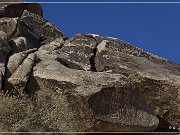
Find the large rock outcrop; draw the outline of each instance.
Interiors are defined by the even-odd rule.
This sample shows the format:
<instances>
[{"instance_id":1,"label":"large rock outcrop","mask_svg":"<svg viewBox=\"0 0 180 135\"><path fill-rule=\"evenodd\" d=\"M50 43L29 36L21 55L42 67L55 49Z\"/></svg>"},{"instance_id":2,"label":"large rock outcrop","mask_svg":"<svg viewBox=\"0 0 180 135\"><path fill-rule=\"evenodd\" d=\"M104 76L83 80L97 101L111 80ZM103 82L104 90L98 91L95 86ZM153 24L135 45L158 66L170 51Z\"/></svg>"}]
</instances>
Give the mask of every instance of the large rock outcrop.
<instances>
[{"instance_id":1,"label":"large rock outcrop","mask_svg":"<svg viewBox=\"0 0 180 135\"><path fill-rule=\"evenodd\" d=\"M156 128L158 124L158 119L148 108L145 102L137 97L137 93L128 89L128 84L128 79L124 75L116 74L102 73L83 71L78 70L70 69L66 67L57 61L52 59L47 59L42 61L35 66L31 77L30 78L29 83L26 90L29 94L34 90L38 90L46 88L50 90L54 90L58 93L63 92L71 95L70 100L74 102L79 99L84 100L85 103L80 103L82 107L85 104L89 103L89 104L79 117L79 119L86 119L83 114L86 114L86 111L91 112L89 115L92 116L94 115L94 119L103 122L98 123L97 127L85 127L85 129L90 128L94 130L99 127L98 131L105 130L103 131L113 130L117 130L122 131L126 129L126 126L133 131L133 129L139 131L150 131ZM109 124L112 127L109 129L104 128L104 122ZM75 113L77 113L78 107L77 103L72 106L77 109ZM115 124L120 125L113 129ZM92 113L91 109L92 109L94 113ZM122 126L122 130L121 128L117 128ZM121 125L126 125L125 127Z\"/></svg>"},{"instance_id":2,"label":"large rock outcrop","mask_svg":"<svg viewBox=\"0 0 180 135\"><path fill-rule=\"evenodd\" d=\"M180 100L179 96L180 76L180 65L170 62L169 61L151 54L145 52L141 50L119 40L110 39L99 36L96 37L102 41L97 48L97 52L95 60L96 66L97 71L101 72L108 71L112 73L118 73L123 74L132 79L132 81L136 82L136 89L141 92L141 94L145 99L149 106L152 108L156 115L163 116L168 122L173 124L178 125L177 121L180 121L179 117L180 111L180 106L179 102Z\"/></svg>"},{"instance_id":3,"label":"large rock outcrop","mask_svg":"<svg viewBox=\"0 0 180 135\"><path fill-rule=\"evenodd\" d=\"M33 104L37 114L33 114L31 118L23 116L24 121L14 118L17 123L11 123L12 127L16 127L16 129L8 128L2 128L11 131L59 131L57 132L66 131L133 131L179 131L180 121L180 65L144 51L125 42L118 39L92 34L76 34L68 39L62 31L42 17L42 11L40 5L35 3L15 3L13 4L1 4L0 7L0 64L0 90L9 95L17 98L24 102L24 97L28 97L29 105ZM41 122L34 124L33 118L36 116ZM24 129L25 125L32 126L28 129ZM0 121L0 126L7 124ZM64 109L58 106L64 104ZM27 109L34 110L27 105ZM69 123L63 123L67 119ZM39 92L43 95L37 96ZM20 123L26 123L21 125Z\"/></svg>"},{"instance_id":4,"label":"large rock outcrop","mask_svg":"<svg viewBox=\"0 0 180 135\"><path fill-rule=\"evenodd\" d=\"M59 37L65 37L65 36L61 30L60 30L55 26L41 17L26 10L24 10L24 11L21 18L23 23L27 26L29 27L29 28L38 39L42 38L43 39L47 42L43 42L45 43L48 43Z\"/></svg>"}]
</instances>

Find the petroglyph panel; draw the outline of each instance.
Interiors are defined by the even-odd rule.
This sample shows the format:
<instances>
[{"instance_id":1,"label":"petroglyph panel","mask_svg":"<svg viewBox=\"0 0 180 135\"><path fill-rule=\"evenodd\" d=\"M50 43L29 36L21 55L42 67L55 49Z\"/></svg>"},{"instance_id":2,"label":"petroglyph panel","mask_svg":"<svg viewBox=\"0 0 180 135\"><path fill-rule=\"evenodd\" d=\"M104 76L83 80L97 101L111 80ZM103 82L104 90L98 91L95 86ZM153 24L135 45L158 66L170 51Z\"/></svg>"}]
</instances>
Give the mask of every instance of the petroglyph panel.
<instances>
[{"instance_id":1,"label":"petroglyph panel","mask_svg":"<svg viewBox=\"0 0 180 135\"><path fill-rule=\"evenodd\" d=\"M116 123L120 123L123 125L141 125L144 121L144 123L148 123L149 117L150 119L149 115L151 115L151 112L148 112L148 109L146 103L139 97L139 93L132 88L131 86L126 86L128 87L121 87L119 88L111 87L103 89L98 93L94 94L89 100L89 103L92 108L93 108L96 119Z\"/></svg>"}]
</instances>

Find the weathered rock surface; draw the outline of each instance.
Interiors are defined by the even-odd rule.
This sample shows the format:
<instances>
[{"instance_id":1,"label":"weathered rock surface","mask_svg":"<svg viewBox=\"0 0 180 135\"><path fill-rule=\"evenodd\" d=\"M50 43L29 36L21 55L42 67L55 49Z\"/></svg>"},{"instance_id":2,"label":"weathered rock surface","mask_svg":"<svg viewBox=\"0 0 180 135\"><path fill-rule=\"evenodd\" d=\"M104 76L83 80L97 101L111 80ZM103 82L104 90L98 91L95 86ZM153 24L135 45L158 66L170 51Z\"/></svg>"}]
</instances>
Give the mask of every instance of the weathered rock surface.
<instances>
[{"instance_id":1,"label":"weathered rock surface","mask_svg":"<svg viewBox=\"0 0 180 135\"><path fill-rule=\"evenodd\" d=\"M50 53L51 53L57 50L63 48L61 47L65 44L65 40L62 38L58 38L54 40L48 44L46 44L42 46L38 49L38 52L40 52L39 55L41 52L41 50L45 50L49 52Z\"/></svg>"},{"instance_id":2,"label":"weathered rock surface","mask_svg":"<svg viewBox=\"0 0 180 135\"><path fill-rule=\"evenodd\" d=\"M26 85L29 78L29 76L33 67L35 60L36 55L34 53L30 53L32 54L29 54L25 60L23 62L16 70L12 75L7 81L6 88L8 90L14 89L18 91L20 92L18 93L23 93L25 90Z\"/></svg>"},{"instance_id":3,"label":"weathered rock surface","mask_svg":"<svg viewBox=\"0 0 180 135\"><path fill-rule=\"evenodd\" d=\"M40 16L44 15L43 14L42 8L41 8L40 4L36 3L21 3L24 1L20 0L2 0L0 1L5 3L0 3L0 17L8 17L12 18L17 17L21 17L22 14L24 10L27 10Z\"/></svg>"},{"instance_id":4,"label":"weathered rock surface","mask_svg":"<svg viewBox=\"0 0 180 135\"><path fill-rule=\"evenodd\" d=\"M66 41L62 38L58 38L49 44L42 45L37 52L37 62L38 62L34 68L33 73L28 82L26 92L31 93L40 89L44 88L57 91L58 92L71 93L69 99L72 103L72 96L74 101L78 97L79 100L83 100L82 107L84 103L85 105L86 111L81 111L82 116L87 113L85 112L89 112L87 119L83 122L87 124L85 121L89 121L91 119L95 119L92 121L98 121L93 125L84 127L85 130L90 131L150 131L154 130L157 126L159 121L157 117L150 110L143 99L138 96L142 94L137 88L138 86L136 80L130 79L136 82L131 84L134 87L129 87L129 79L124 76L125 75L131 77L129 72L117 72L119 74L114 74L116 72L112 70L105 70L106 73L101 73L85 71L80 71L87 69L76 70L76 68L68 66L72 63L63 62L60 52L63 52L63 44L65 45L70 41ZM95 61L96 62L100 52L104 50L107 42L108 41L104 40L97 46L97 50ZM117 52L112 52L113 55L115 55L113 61L117 60L116 56L120 56L115 53ZM84 40L79 39L79 44L83 44ZM117 79L117 75L125 78L124 79L120 78ZM89 106L92 110L87 109L87 103ZM84 44L84 49L89 44ZM72 56L65 59L72 59L73 54ZM83 61L79 61L80 64L84 64ZM106 65L114 65L110 63ZM136 79L140 79L138 75ZM16 89L20 89L20 87L16 87ZM120 84L124 81L125 80L124 84ZM80 115L80 119L85 119L81 117ZM96 48L94 45L93 49ZM69 48L71 51L71 46ZM109 80L107 79L111 76ZM17 78L15 80L19 77L16 75ZM119 55L123 58L123 56ZM98 63L97 61L96 67ZM99 70L97 67L97 71ZM118 69L115 70L119 71Z\"/></svg>"},{"instance_id":5,"label":"weathered rock surface","mask_svg":"<svg viewBox=\"0 0 180 135\"><path fill-rule=\"evenodd\" d=\"M66 67L59 62L55 60L50 59L46 59L46 61L44 60L40 61L42 62L37 63L33 70L33 77L34 77L41 80L40 81L44 79L44 81L45 81L43 85L45 85L47 79L47 88L48 86L48 85L52 80L52 85L49 86L53 88L51 89L55 89L56 88L60 90L66 90L66 87L65 88L62 84L62 89L59 84L63 83L66 86L66 82L71 87L67 87L67 90L71 91L75 91L84 96L86 96L88 97L95 93L100 91L102 88L103 87L112 87L115 85L123 85L127 83L127 79L125 76L116 74L114 75L103 73L97 73L81 71L70 69ZM48 80L50 80L50 82L48 83ZM67 72L64 71L66 70ZM37 88L32 88L35 89ZM53 81L54 79L54 83Z\"/></svg>"},{"instance_id":6,"label":"weathered rock surface","mask_svg":"<svg viewBox=\"0 0 180 135\"><path fill-rule=\"evenodd\" d=\"M94 55L95 57L94 51L95 53L97 44L95 39L93 39L93 37L85 35L86 34L76 34L63 45L62 49L55 51L59 54L58 57L59 59L68 65L69 68L84 70L88 71L93 70L94 70L94 67L92 65Z\"/></svg>"},{"instance_id":7,"label":"weathered rock surface","mask_svg":"<svg viewBox=\"0 0 180 135\"><path fill-rule=\"evenodd\" d=\"M14 54L10 56L8 61L7 68L6 78L9 78L17 69L23 62L27 57L29 54L34 52L38 49L34 48L26 51L25 51L17 53Z\"/></svg>"},{"instance_id":8,"label":"weathered rock surface","mask_svg":"<svg viewBox=\"0 0 180 135\"><path fill-rule=\"evenodd\" d=\"M37 57L36 59L37 63L39 61L53 60L51 61L57 60L62 64L66 64L64 63L58 59L58 53L56 53L56 50L61 49L65 42L66 41L62 38L58 38L56 39L50 43L48 44L46 44L40 47L36 53Z\"/></svg>"},{"instance_id":9,"label":"weathered rock surface","mask_svg":"<svg viewBox=\"0 0 180 135\"><path fill-rule=\"evenodd\" d=\"M65 42L66 41L62 38L58 38L48 44L45 44L41 46L38 50L37 54L40 60L41 59L45 59L42 57L45 57L45 55L53 56L53 54L56 55L58 54L53 52L56 52L56 50L61 49Z\"/></svg>"},{"instance_id":10,"label":"weathered rock surface","mask_svg":"<svg viewBox=\"0 0 180 135\"><path fill-rule=\"evenodd\" d=\"M15 38L10 41L12 49L12 53L16 53L24 51L35 48L38 48L38 40L36 40L26 37L19 37Z\"/></svg>"},{"instance_id":11,"label":"weathered rock surface","mask_svg":"<svg viewBox=\"0 0 180 135\"><path fill-rule=\"evenodd\" d=\"M32 42L33 40L33 42L38 42L38 40L30 30L22 21L20 18L11 18L3 17L1 18L0 19L0 31L2 31L6 33L9 39L13 39L12 40L24 37L27 40ZM34 43L32 43L30 43L32 44ZM38 43L35 43L36 44Z\"/></svg>"},{"instance_id":12,"label":"weathered rock surface","mask_svg":"<svg viewBox=\"0 0 180 135\"><path fill-rule=\"evenodd\" d=\"M0 30L4 32L8 35L9 38L11 38L16 35L17 31L17 18L10 18L4 17L0 19Z\"/></svg>"},{"instance_id":13,"label":"weathered rock surface","mask_svg":"<svg viewBox=\"0 0 180 135\"><path fill-rule=\"evenodd\" d=\"M37 63L34 68L32 75L29 80L27 87L26 92L32 94L36 91L44 88L55 91L59 93L63 92L63 93L67 94L72 107L75 111L75 113L79 112L81 115L76 116L81 120L84 125L83 129L87 131L102 131L102 130L106 131L110 130L117 131L131 130L142 131L149 131L154 130L157 126L159 122L157 117L149 110L146 104L143 100L138 100L136 96L137 94L132 90L125 87L129 87L129 80L124 75L118 74L100 73L70 69L69 64L65 63L61 58L61 53L63 49L62 44L66 45L70 41L65 41L61 38L59 38L49 44L46 44L40 47L37 52ZM85 47L90 45L88 44L83 44L88 38L83 35L76 35L72 38L82 37L86 39L80 39L79 43ZM103 101L99 101L99 98L112 99L112 100ZM80 101L80 106L77 105L76 101ZM105 114L101 110L107 110ZM121 100L120 94L124 95ZM93 50L96 46L95 41L94 44ZM107 93L103 95L104 91L107 91ZM116 93L118 98L114 98ZM98 109L101 105L102 109ZM126 99L135 99L133 100L128 100ZM109 128L106 130L108 124ZM83 110L80 109L84 106ZM100 102L100 105L96 104ZM93 39L89 41L94 41ZM80 63L84 61L79 61ZM117 128L112 128L115 126ZM121 106L121 109L118 107ZM126 94L126 90L128 91Z\"/></svg>"},{"instance_id":14,"label":"weathered rock surface","mask_svg":"<svg viewBox=\"0 0 180 135\"><path fill-rule=\"evenodd\" d=\"M46 39L46 42L44 43L49 43L55 39L59 37L65 37L62 31L58 29L58 28L49 22L37 15L30 12L26 10L23 13L22 17L21 17L23 22L27 25L36 36L38 39L42 38Z\"/></svg>"},{"instance_id":15,"label":"weathered rock surface","mask_svg":"<svg viewBox=\"0 0 180 135\"><path fill-rule=\"evenodd\" d=\"M2 90L3 84L3 82L5 74L6 65L8 57L10 51L10 47L8 43L8 41L7 34L2 31L0 31L0 90Z\"/></svg>"},{"instance_id":16,"label":"weathered rock surface","mask_svg":"<svg viewBox=\"0 0 180 135\"><path fill-rule=\"evenodd\" d=\"M131 84L126 85L128 86L118 88L112 87L103 88L100 92L98 92L91 96L88 102L89 102L90 106L93 109L94 113L94 117L98 120L100 120L98 125L94 127L96 130L103 131L151 131L156 128L156 127L159 123L159 121L157 117L150 111L147 105L141 97L139 97L139 93L132 88Z\"/></svg>"},{"instance_id":17,"label":"weathered rock surface","mask_svg":"<svg viewBox=\"0 0 180 135\"><path fill-rule=\"evenodd\" d=\"M118 74L114 74L112 75L108 73L92 73L92 72L76 70L67 68L62 65L57 61L49 60L39 62L34 68L33 73L29 81L29 85L27 87L31 93L31 90L38 90L44 88L57 91L58 92L70 93L73 95L79 95L79 98L85 99L85 105L89 102L89 109L92 108L93 113L88 115L92 116L94 115L96 121L103 121L111 125L111 129L116 130L122 131L126 129L124 125L129 127L129 130L135 130L135 126L139 128L135 131L142 131L146 130L147 131L152 130L156 128L158 124L158 120L148 108L145 102L138 101L135 95L138 93L133 93L133 91L127 91L130 89L126 89L126 84L128 87L128 78L122 75ZM106 130L103 122L98 123L99 130ZM83 117L87 110L84 110L79 117ZM98 127L87 127L92 131ZM117 129L113 129L113 126L117 124L118 125ZM84 103L81 102L82 107Z\"/></svg>"},{"instance_id":18,"label":"weathered rock surface","mask_svg":"<svg viewBox=\"0 0 180 135\"><path fill-rule=\"evenodd\" d=\"M1 71L0 72L0 91L2 91L3 79L3 75Z\"/></svg>"},{"instance_id":19,"label":"weathered rock surface","mask_svg":"<svg viewBox=\"0 0 180 135\"><path fill-rule=\"evenodd\" d=\"M145 52L128 44L118 40L114 39L97 36L94 38L98 38L100 44L98 45L97 50L95 61L96 65L96 70L100 72L104 72L106 71L112 73L116 73L123 74L129 77L135 82L137 83L136 89L141 92L141 94L145 99L149 106L152 108L156 115L158 115L164 118L173 125L179 125L180 119L179 120L180 108L179 88L180 84L180 67L179 65Z\"/></svg>"}]
</instances>

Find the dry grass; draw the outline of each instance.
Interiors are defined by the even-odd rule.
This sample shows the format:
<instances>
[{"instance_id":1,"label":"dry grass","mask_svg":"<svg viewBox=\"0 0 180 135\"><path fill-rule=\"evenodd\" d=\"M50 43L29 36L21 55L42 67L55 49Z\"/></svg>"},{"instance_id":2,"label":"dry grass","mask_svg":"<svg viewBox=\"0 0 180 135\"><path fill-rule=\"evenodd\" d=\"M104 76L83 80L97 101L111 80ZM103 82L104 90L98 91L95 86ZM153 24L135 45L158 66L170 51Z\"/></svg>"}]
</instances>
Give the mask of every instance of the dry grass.
<instances>
[{"instance_id":1,"label":"dry grass","mask_svg":"<svg viewBox=\"0 0 180 135\"><path fill-rule=\"evenodd\" d=\"M52 132L52 131L59 132L80 131L80 124L76 118L73 111L72 110L69 106L68 102L65 96L61 94L53 93L49 93L43 90L39 90L36 94L33 101L26 97L23 97L19 98L5 95L1 93L0 96L0 132L23 132L21 131L30 132L39 132L43 131L43 132L47 131Z\"/></svg>"}]
</instances>

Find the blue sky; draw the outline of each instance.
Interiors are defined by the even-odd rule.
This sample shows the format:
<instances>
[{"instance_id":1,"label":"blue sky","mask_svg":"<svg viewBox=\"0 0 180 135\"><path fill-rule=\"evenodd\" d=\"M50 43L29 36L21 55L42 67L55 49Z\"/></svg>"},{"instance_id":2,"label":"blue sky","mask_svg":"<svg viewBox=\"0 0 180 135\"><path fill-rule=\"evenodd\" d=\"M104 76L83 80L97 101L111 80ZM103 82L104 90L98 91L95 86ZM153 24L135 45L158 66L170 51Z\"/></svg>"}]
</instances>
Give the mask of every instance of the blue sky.
<instances>
[{"instance_id":1,"label":"blue sky","mask_svg":"<svg viewBox=\"0 0 180 135\"><path fill-rule=\"evenodd\" d=\"M93 33L102 35L107 36L115 37L123 40L147 51L168 59L172 61L180 64L180 4L63 4L59 3L54 4L42 4L44 12L44 17L58 27L64 32L66 36L70 37L78 32L83 33ZM39 0L39 2L43 1L45 2L48 0ZM101 1L109 1L107 0L98 0ZM128 1L136 1L134 0L125 0ZM168 1L166 0L158 0L161 1ZM71 1L76 1L74 0L68 0ZM52 0L57 1L59 0ZM112 0L117 1L119 0ZM83 1L79 0L77 1ZM139 0L137 1L143 1ZM179 1L175 0L173 1Z\"/></svg>"}]
</instances>

